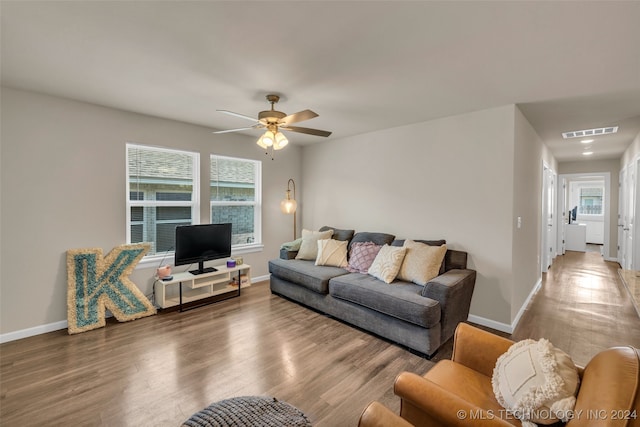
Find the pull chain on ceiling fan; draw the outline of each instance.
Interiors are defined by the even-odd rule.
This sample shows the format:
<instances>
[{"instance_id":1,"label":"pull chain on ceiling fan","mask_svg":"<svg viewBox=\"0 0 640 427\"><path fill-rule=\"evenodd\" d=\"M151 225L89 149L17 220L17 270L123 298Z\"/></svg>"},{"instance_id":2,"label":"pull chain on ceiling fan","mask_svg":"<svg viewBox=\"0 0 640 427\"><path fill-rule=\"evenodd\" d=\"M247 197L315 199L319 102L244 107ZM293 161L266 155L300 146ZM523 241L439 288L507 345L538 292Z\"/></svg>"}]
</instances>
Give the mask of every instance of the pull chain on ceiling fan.
<instances>
[{"instance_id":1,"label":"pull chain on ceiling fan","mask_svg":"<svg viewBox=\"0 0 640 427\"><path fill-rule=\"evenodd\" d=\"M271 110L261 111L258 115L258 119L245 115L225 110L216 110L219 112L255 122L252 126L213 132L215 134L220 134L253 129L267 129L267 131L260 137L256 143L261 147L267 150L279 150L285 147L289 142L286 137L280 130L295 132L326 137L330 136L331 132L327 131L295 126L290 126L291 124L317 117L318 114L308 109L287 116L284 112L275 110L274 106L280 99L279 95L270 94L265 97L271 104Z\"/></svg>"}]
</instances>

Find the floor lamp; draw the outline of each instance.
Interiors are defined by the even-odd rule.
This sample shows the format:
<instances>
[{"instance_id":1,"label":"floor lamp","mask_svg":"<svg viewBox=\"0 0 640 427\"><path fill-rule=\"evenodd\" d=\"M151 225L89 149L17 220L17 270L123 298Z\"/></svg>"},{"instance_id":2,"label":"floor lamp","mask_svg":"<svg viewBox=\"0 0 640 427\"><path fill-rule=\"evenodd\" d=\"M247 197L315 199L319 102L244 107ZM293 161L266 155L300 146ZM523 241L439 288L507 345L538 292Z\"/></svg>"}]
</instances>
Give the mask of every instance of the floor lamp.
<instances>
[{"instance_id":1,"label":"floor lamp","mask_svg":"<svg viewBox=\"0 0 640 427\"><path fill-rule=\"evenodd\" d=\"M297 203L295 199L296 197L295 182L293 179L289 179L288 181L286 193L286 199L282 200L280 206L283 213L288 214L293 214L293 240L297 239L296 238L296 215ZM291 198L291 186L293 190L293 198Z\"/></svg>"}]
</instances>

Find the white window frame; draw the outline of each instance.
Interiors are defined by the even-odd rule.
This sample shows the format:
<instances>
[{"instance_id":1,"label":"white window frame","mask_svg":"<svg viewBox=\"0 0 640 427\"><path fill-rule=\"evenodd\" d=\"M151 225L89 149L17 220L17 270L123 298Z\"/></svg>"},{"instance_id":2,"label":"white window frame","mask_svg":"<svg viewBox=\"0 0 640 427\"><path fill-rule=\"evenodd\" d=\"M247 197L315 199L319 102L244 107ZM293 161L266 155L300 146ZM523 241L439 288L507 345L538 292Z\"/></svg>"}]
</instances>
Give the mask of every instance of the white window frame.
<instances>
[{"instance_id":1,"label":"white window frame","mask_svg":"<svg viewBox=\"0 0 640 427\"><path fill-rule=\"evenodd\" d=\"M192 151L164 148L132 143L127 143L125 149L126 187L126 242L131 244L131 207L183 207L187 206L191 207L192 219L192 224L200 224L200 154ZM130 200L129 154L129 148L137 148L146 150L184 154L192 156L192 169L193 173L192 182L192 194L191 201L132 200ZM173 260L174 251L163 252L145 256L136 267L144 268L167 259Z\"/></svg>"},{"instance_id":2,"label":"white window frame","mask_svg":"<svg viewBox=\"0 0 640 427\"><path fill-rule=\"evenodd\" d=\"M255 164L255 173L254 177L255 191L254 201L215 201L211 200L211 193L209 198L210 202L209 210L210 222L213 222L212 216L212 210L214 206L254 206L254 232L255 238L254 242L245 244L237 244L232 246L232 254L235 255L260 251L264 246L262 242L262 162L258 160L249 159L237 157L225 156L214 154L210 154L210 162L213 162L215 158L249 162ZM209 191L211 191L211 184L214 180L209 172Z\"/></svg>"}]
</instances>

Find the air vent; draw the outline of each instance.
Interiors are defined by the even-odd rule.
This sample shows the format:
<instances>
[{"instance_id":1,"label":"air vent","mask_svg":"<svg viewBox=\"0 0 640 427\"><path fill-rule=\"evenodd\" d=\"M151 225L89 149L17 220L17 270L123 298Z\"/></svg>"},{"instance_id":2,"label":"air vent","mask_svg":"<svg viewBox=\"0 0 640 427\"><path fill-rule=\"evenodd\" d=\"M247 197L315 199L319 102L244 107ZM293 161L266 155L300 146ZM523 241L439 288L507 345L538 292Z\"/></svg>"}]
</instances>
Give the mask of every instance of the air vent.
<instances>
[{"instance_id":1,"label":"air vent","mask_svg":"<svg viewBox=\"0 0 640 427\"><path fill-rule=\"evenodd\" d=\"M613 127L598 128L594 129L571 131L562 133L564 139L577 138L597 136L616 133L618 130L618 126L611 126Z\"/></svg>"}]
</instances>

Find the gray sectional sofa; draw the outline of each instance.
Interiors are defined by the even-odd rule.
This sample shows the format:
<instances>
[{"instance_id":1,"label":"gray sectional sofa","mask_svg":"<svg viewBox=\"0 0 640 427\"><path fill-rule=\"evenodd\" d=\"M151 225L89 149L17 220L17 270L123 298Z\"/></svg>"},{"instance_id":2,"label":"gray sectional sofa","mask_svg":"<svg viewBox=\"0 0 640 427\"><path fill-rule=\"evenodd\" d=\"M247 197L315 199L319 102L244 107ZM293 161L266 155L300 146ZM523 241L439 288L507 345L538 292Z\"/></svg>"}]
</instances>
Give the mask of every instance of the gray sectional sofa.
<instances>
[{"instance_id":1,"label":"gray sectional sofa","mask_svg":"<svg viewBox=\"0 0 640 427\"><path fill-rule=\"evenodd\" d=\"M272 293L285 297L411 349L430 358L442 344L452 337L458 323L467 320L477 272L467 269L467 252L447 249L440 271L440 275L431 280L424 286L397 280L389 284L363 273L351 273L342 267L316 266L312 260L296 260L294 252L282 250L279 258L269 261L270 285ZM389 244L402 247L404 240L395 240L395 236L383 233L355 233L351 230L335 230L333 239L344 240L357 241L372 241L378 244ZM415 240L423 243L440 246L445 240L435 241Z\"/></svg>"}]
</instances>

